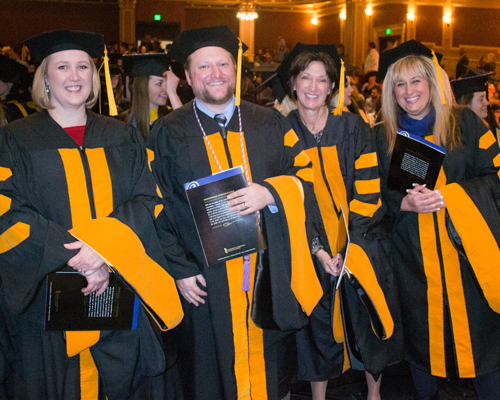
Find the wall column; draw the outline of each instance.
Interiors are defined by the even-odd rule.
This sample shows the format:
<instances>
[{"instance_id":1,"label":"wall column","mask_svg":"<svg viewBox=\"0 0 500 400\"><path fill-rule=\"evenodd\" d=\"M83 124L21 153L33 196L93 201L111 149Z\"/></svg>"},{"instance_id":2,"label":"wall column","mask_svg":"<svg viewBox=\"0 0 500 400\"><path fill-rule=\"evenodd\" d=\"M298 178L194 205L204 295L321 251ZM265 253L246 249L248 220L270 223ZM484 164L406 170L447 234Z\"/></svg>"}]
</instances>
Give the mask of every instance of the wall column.
<instances>
[{"instance_id":1,"label":"wall column","mask_svg":"<svg viewBox=\"0 0 500 400\"><path fill-rule=\"evenodd\" d=\"M245 43L248 47L248 49L243 55L248 58L248 62L253 62L255 54L254 44L255 34L255 20L243 20L239 19L239 37L243 43Z\"/></svg>"},{"instance_id":2,"label":"wall column","mask_svg":"<svg viewBox=\"0 0 500 400\"><path fill-rule=\"evenodd\" d=\"M345 51L348 55L348 62L353 64L361 68L366 56L366 51L368 43L367 34L367 25L365 13L366 1L364 0L346 0L345 43Z\"/></svg>"},{"instance_id":3,"label":"wall column","mask_svg":"<svg viewBox=\"0 0 500 400\"><path fill-rule=\"evenodd\" d=\"M445 22L443 19L443 41L442 46L445 52L451 51L452 46L452 38L454 18L453 17L453 5L451 0L447 0L445 5L443 9L443 16L447 16L452 22Z\"/></svg>"},{"instance_id":4,"label":"wall column","mask_svg":"<svg viewBox=\"0 0 500 400\"><path fill-rule=\"evenodd\" d=\"M136 18L135 9L137 0L119 0L119 21L120 41L135 45L136 39L136 34L135 30Z\"/></svg>"},{"instance_id":5,"label":"wall column","mask_svg":"<svg viewBox=\"0 0 500 400\"><path fill-rule=\"evenodd\" d=\"M417 38L416 37L416 21L415 23L416 15L416 9L415 0L410 0L408 5L407 14L407 28L406 41Z\"/></svg>"}]
</instances>

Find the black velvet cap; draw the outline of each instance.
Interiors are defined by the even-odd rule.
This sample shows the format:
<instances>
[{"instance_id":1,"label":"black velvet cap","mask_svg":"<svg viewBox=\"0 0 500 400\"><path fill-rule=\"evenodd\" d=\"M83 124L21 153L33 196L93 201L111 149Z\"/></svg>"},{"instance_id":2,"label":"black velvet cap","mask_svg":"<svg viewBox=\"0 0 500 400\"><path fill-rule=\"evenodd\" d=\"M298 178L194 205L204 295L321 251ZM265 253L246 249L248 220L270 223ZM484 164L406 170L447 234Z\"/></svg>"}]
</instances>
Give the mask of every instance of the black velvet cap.
<instances>
[{"instance_id":1,"label":"black velvet cap","mask_svg":"<svg viewBox=\"0 0 500 400\"><path fill-rule=\"evenodd\" d=\"M489 75L491 80L495 80L491 75L495 74L494 73L494 72L487 71L482 69L473 67L468 65L464 65L464 66L467 70L466 74L465 72L465 77L470 77L482 75Z\"/></svg>"},{"instance_id":2,"label":"black velvet cap","mask_svg":"<svg viewBox=\"0 0 500 400\"><path fill-rule=\"evenodd\" d=\"M486 92L488 88L488 79L494 72L478 75L470 76L460 79L454 80L450 82L453 92L457 101L463 96L470 93L481 92Z\"/></svg>"},{"instance_id":3,"label":"black velvet cap","mask_svg":"<svg viewBox=\"0 0 500 400\"><path fill-rule=\"evenodd\" d=\"M125 55L122 57L125 74L134 78L138 76L161 76L166 71L170 64L170 57L165 53L156 53L152 54L147 54Z\"/></svg>"},{"instance_id":4,"label":"black velvet cap","mask_svg":"<svg viewBox=\"0 0 500 400\"><path fill-rule=\"evenodd\" d=\"M399 60L410 55L421 55L432 58L432 51L428 47L417 41L412 39L399 45L394 48L381 53L379 59L379 67L377 77L377 81L382 82L384 79L390 66ZM435 53L439 63L444 55L439 53Z\"/></svg>"},{"instance_id":5,"label":"black velvet cap","mask_svg":"<svg viewBox=\"0 0 500 400\"><path fill-rule=\"evenodd\" d=\"M23 77L25 77L28 73L27 67L20 63L5 56L0 55L0 80L6 83L13 83L19 80Z\"/></svg>"},{"instance_id":6,"label":"black velvet cap","mask_svg":"<svg viewBox=\"0 0 500 400\"><path fill-rule=\"evenodd\" d=\"M341 60L336 47L334 44L326 45L321 45L297 43L291 51L286 56L276 71L277 72L283 88L289 88L290 84L290 69L293 62L299 54L308 52L313 53L318 53L322 52L325 53L331 57L337 70L337 73L340 74ZM336 88L338 85L338 77L336 83Z\"/></svg>"},{"instance_id":7,"label":"black velvet cap","mask_svg":"<svg viewBox=\"0 0 500 400\"><path fill-rule=\"evenodd\" d=\"M24 43L29 49L31 57L36 61L41 63L47 56L60 51L71 50L82 50L89 54L91 58L99 58L103 56L104 50L104 38L102 34L83 31L57 30L58 31L44 32L26 40Z\"/></svg>"},{"instance_id":8,"label":"black velvet cap","mask_svg":"<svg viewBox=\"0 0 500 400\"><path fill-rule=\"evenodd\" d=\"M344 64L345 70L345 74L348 75L352 73L358 69L358 67L349 63L345 62Z\"/></svg>"},{"instance_id":9,"label":"black velvet cap","mask_svg":"<svg viewBox=\"0 0 500 400\"><path fill-rule=\"evenodd\" d=\"M211 46L220 47L229 52L236 60L238 52L239 40L237 36L233 33L227 25L221 25L219 26L209 27L189 30L181 32L174 40L168 52L169 57L175 61L184 65L188 57L194 52L202 48ZM243 42L242 47L244 53L248 48Z\"/></svg>"}]
</instances>

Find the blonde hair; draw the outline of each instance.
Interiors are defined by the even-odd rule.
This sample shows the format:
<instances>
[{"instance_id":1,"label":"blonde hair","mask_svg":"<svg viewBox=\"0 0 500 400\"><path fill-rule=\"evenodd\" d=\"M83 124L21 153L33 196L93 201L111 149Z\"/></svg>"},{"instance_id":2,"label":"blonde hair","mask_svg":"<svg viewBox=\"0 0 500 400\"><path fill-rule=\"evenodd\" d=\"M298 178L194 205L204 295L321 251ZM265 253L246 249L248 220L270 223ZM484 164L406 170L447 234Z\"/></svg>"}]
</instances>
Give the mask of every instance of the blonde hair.
<instances>
[{"instance_id":1,"label":"blonde hair","mask_svg":"<svg viewBox=\"0 0 500 400\"><path fill-rule=\"evenodd\" d=\"M442 105L441 89L436 69L432 60L426 56L409 55L399 60L390 66L384 81L384 89L382 92L382 113L387 137L389 144L388 149L388 154L391 155L393 150L398 129L398 119L402 109L399 105L396 98L395 91L396 83L405 75L409 73L421 76L426 80L429 86L429 103L435 109L436 115L433 131L434 141L450 150L457 147L461 147L460 132L458 128L456 105L446 72L442 69L444 93L446 104Z\"/></svg>"},{"instance_id":2,"label":"blonde hair","mask_svg":"<svg viewBox=\"0 0 500 400\"><path fill-rule=\"evenodd\" d=\"M46 89L46 77L50 60L50 54L42 61L41 65L37 68L33 82L32 89L32 99L38 106L44 109L54 109L54 107L50 101L50 96ZM87 109L93 108L99 97L100 82L98 73L92 58L88 55L92 73L91 79L92 79L91 91L85 105Z\"/></svg>"}]
</instances>

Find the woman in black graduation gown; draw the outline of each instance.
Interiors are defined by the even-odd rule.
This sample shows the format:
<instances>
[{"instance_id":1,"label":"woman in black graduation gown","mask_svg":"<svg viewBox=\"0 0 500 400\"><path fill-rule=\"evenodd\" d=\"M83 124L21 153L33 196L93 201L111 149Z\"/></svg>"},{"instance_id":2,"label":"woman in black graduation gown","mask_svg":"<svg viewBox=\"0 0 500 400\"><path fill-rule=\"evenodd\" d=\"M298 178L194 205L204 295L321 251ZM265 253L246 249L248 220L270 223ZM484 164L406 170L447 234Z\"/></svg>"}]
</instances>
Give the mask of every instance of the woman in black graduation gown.
<instances>
[{"instance_id":1,"label":"woman in black graduation gown","mask_svg":"<svg viewBox=\"0 0 500 400\"><path fill-rule=\"evenodd\" d=\"M459 105L463 105L468 107L474 111L489 127L495 136L497 135L496 128L496 122L493 113L489 111L488 88L488 81L493 73L481 73L483 71L475 70L472 71L464 78L451 81L450 84L456 100Z\"/></svg>"},{"instance_id":2,"label":"woman in black graduation gown","mask_svg":"<svg viewBox=\"0 0 500 400\"><path fill-rule=\"evenodd\" d=\"M163 330L180 323L182 312L174 282L163 268L165 264L154 227L154 219L161 208L152 176L149 171L145 148L139 132L119 121L87 111L98 98L99 79L91 57L98 58L103 55L104 45L102 34L62 30L39 34L25 42L34 58L42 62L36 73L33 89L34 100L44 111L14 122L2 128L0 135L1 172L0 261L1 298L0 302L14 350L15 399L84 399L161 398L165 396L164 383L154 378L165 371L165 357L155 328L142 306L138 309L136 330L110 331L44 331L46 281L48 273L78 271L87 281L82 290L90 303L106 290L110 281L109 269L116 271L133 289L144 304L148 304L157 316L156 321Z\"/></svg>"},{"instance_id":3,"label":"woman in black graduation gown","mask_svg":"<svg viewBox=\"0 0 500 400\"><path fill-rule=\"evenodd\" d=\"M326 235L320 235L313 241L312 252L317 257L317 272L323 284L324 295L319 305L314 309L307 327L298 334L299 378L310 381L314 399L325 399L327 381L341 374L350 364L355 369L365 370L369 389L368 400L380 399L380 374L386 366L401 359L396 346L392 347L375 336L370 326L369 318L362 319L357 297L346 297L343 312L355 314L352 325L344 320L347 332L353 331L361 354L357 357L349 351L349 360L343 360L343 345L337 342L345 341L338 298L335 303L332 334L331 305L334 301L335 291L331 284L331 276L338 276L343 263L338 245L339 225L344 223L340 216L342 208L348 221L351 239L346 265L363 283L381 309L385 310L384 324L386 328L383 339L391 337L394 326L381 285L385 287L390 275L389 265L379 266L378 253L368 243L365 236L370 226L380 213L380 196L377 161L369 127L360 117L350 113L342 112L343 99L335 110L327 106L335 86L340 80L337 75L341 63L335 45L304 45L300 43L291 51L278 70L281 80L288 85L289 92L297 99L298 109L291 111L287 118L297 134L313 164L314 188L319 207L318 226L324 225ZM351 290L345 282L341 284L345 294ZM344 95L343 83L339 90Z\"/></svg>"},{"instance_id":4,"label":"woman in black graduation gown","mask_svg":"<svg viewBox=\"0 0 500 400\"><path fill-rule=\"evenodd\" d=\"M400 295L406 358L410 364L415 385L421 398L436 398L436 377L450 377L472 378L479 399L495 399L500 391L500 345L499 340L500 322L498 293L500 270L499 229L497 201L500 191L499 173L500 157L497 142L484 123L469 109L456 107L449 86L442 83L440 77L442 72L431 50L416 41L412 40L380 55L379 78L384 80L382 110L384 122L376 130L381 182L382 200L387 206L387 220L393 224L392 237L392 254ZM389 164L399 128L445 147L446 153L435 187L431 190L423 185L415 184L402 193L387 188Z\"/></svg>"}]
</instances>

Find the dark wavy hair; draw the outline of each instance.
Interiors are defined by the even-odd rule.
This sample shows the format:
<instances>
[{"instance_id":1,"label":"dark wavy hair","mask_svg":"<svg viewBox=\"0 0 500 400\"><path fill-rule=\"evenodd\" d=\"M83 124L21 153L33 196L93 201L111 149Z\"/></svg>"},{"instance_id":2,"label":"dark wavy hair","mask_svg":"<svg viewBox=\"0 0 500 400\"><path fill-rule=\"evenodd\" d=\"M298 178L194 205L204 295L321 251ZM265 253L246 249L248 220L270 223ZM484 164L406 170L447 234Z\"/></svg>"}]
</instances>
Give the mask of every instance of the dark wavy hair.
<instances>
[{"instance_id":1,"label":"dark wavy hair","mask_svg":"<svg viewBox=\"0 0 500 400\"><path fill-rule=\"evenodd\" d=\"M334 91L338 89L338 80L339 82L338 72L333 60L329 55L323 52L316 53L310 52L304 52L297 56L292 63L289 73L290 77L289 86L289 91L294 99L297 100L297 96L293 88L296 79L301 72L305 71L312 62L321 62L324 66L331 85L331 83L335 83L334 90L331 90L325 101L325 105L329 103L334 92Z\"/></svg>"}]
</instances>

